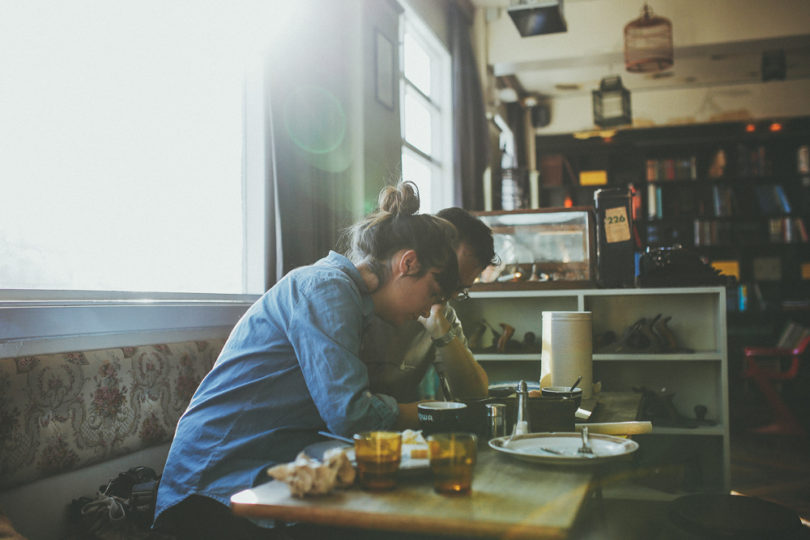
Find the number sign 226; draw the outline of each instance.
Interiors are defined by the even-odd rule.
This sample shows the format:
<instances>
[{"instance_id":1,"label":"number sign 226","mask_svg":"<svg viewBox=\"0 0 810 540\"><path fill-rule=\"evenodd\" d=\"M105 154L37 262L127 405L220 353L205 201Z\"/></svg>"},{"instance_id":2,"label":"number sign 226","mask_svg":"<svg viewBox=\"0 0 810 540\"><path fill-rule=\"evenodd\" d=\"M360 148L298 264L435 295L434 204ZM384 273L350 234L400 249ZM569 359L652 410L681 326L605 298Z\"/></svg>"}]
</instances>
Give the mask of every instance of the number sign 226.
<instances>
[{"instance_id":1,"label":"number sign 226","mask_svg":"<svg viewBox=\"0 0 810 540\"><path fill-rule=\"evenodd\" d=\"M605 209L604 226L606 237L606 241L610 243L627 241L631 239L629 223L626 207L616 207Z\"/></svg>"}]
</instances>

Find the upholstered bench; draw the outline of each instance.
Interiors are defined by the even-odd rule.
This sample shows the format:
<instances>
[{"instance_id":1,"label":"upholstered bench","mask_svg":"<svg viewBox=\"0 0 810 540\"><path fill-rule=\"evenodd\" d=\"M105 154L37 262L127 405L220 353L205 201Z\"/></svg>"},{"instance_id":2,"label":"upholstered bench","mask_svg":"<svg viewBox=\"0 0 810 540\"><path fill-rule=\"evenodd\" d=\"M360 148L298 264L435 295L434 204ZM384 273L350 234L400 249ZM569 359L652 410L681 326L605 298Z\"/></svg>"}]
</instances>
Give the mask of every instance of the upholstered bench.
<instances>
[{"instance_id":1,"label":"upholstered bench","mask_svg":"<svg viewBox=\"0 0 810 540\"><path fill-rule=\"evenodd\" d=\"M0 358L0 513L5 513L20 533L32 540L57 539L64 535L67 504L81 495L95 495L100 485L131 467L142 465L162 471L176 424L201 380L213 365L224 343L224 339L218 339L7 358Z\"/></svg>"}]
</instances>

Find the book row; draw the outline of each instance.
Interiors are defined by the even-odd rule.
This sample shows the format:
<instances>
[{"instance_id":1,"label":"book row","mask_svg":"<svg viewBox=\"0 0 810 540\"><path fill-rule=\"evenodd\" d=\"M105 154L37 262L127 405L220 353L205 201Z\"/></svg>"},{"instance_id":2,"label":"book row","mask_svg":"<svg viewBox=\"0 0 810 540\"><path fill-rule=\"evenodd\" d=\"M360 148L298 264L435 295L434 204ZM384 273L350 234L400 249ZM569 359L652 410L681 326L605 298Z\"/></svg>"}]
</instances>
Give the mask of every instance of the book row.
<instances>
[{"instance_id":1,"label":"book row","mask_svg":"<svg viewBox=\"0 0 810 540\"><path fill-rule=\"evenodd\" d=\"M673 218L694 215L713 217L773 216L791 214L795 210L782 184L766 184L750 186L731 186L714 184L696 192L688 189L672 189L654 184L647 184L647 218L652 219Z\"/></svg>"}]
</instances>

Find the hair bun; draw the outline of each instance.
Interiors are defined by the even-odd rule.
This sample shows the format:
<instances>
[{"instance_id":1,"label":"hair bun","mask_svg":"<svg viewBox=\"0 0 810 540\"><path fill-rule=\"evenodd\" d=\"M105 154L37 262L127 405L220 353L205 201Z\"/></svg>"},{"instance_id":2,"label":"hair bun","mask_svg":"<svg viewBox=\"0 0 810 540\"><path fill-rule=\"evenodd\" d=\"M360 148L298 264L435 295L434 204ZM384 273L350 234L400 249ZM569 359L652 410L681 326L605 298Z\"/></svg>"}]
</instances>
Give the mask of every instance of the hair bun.
<instances>
[{"instance_id":1,"label":"hair bun","mask_svg":"<svg viewBox=\"0 0 810 540\"><path fill-rule=\"evenodd\" d=\"M419 211L420 203L417 185L409 181L404 181L395 186L389 186L382 190L379 197L379 206L380 210L396 215L414 215Z\"/></svg>"}]
</instances>

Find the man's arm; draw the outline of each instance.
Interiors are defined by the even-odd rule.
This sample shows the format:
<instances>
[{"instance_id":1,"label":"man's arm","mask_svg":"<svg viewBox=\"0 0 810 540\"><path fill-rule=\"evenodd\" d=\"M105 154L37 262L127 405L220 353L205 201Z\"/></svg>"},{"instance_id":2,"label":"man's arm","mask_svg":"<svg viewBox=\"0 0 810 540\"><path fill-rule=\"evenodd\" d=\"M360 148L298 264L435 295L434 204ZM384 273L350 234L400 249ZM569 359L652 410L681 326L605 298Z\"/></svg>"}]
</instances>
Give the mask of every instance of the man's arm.
<instances>
[{"instance_id":1,"label":"man's arm","mask_svg":"<svg viewBox=\"0 0 810 540\"><path fill-rule=\"evenodd\" d=\"M435 364L437 370L443 373L455 398L480 398L488 396L488 378L483 368L475 359L468 347L460 324L453 309L442 305L433 305L430 318L420 320L434 340L436 355Z\"/></svg>"},{"instance_id":2,"label":"man's arm","mask_svg":"<svg viewBox=\"0 0 810 540\"><path fill-rule=\"evenodd\" d=\"M419 429L417 403L398 403L399 411L399 415L395 424L394 429L401 431L407 429Z\"/></svg>"},{"instance_id":3,"label":"man's arm","mask_svg":"<svg viewBox=\"0 0 810 540\"><path fill-rule=\"evenodd\" d=\"M488 396L488 378L485 371L475 359L463 340L463 333L452 339L446 346L437 349L436 369L444 374L455 398L482 398Z\"/></svg>"}]
</instances>

